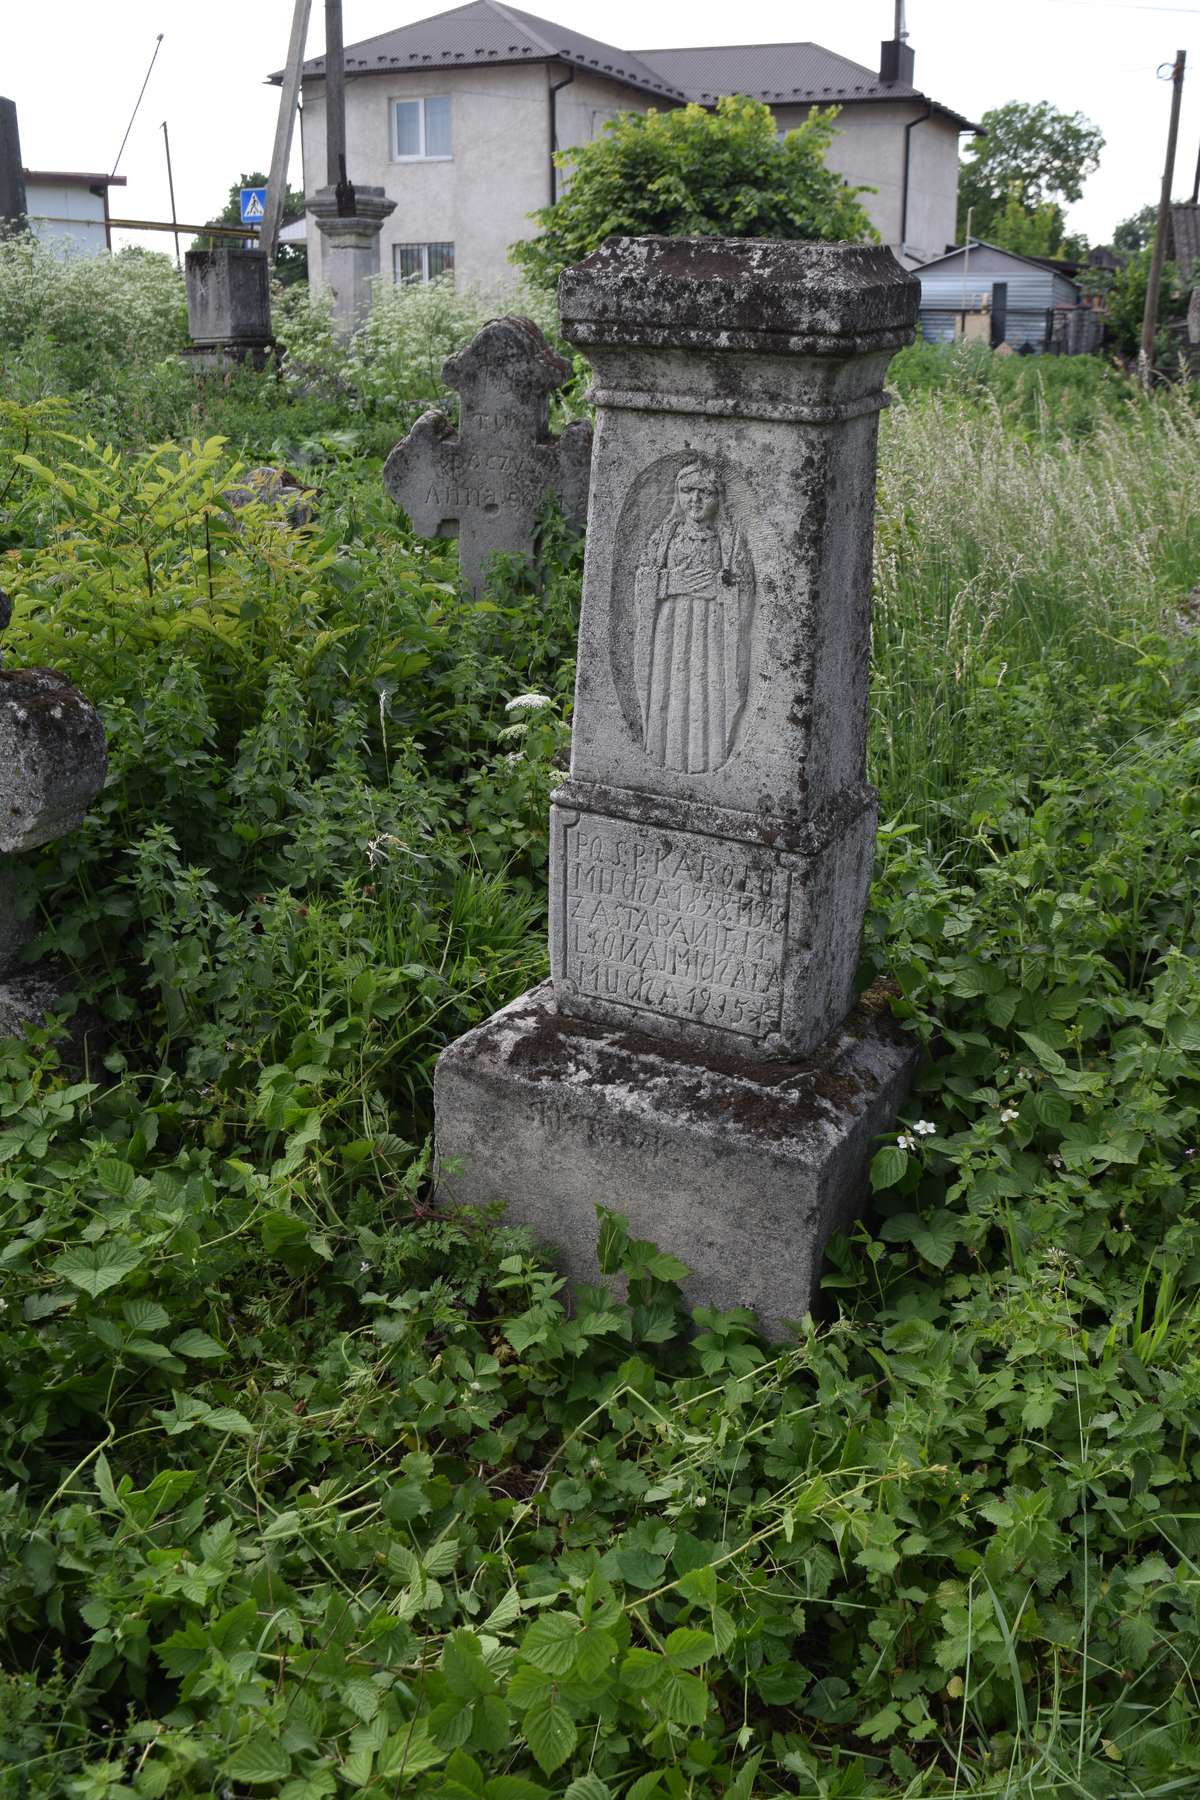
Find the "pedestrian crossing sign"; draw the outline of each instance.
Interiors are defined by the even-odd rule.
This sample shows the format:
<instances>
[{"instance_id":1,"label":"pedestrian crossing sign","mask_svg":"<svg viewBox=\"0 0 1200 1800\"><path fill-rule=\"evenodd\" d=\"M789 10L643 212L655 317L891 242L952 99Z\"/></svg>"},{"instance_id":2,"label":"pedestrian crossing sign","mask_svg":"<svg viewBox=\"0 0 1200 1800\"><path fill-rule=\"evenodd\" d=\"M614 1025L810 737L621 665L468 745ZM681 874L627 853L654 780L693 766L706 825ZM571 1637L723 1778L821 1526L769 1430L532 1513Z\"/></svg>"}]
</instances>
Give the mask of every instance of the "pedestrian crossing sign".
<instances>
[{"instance_id":1,"label":"pedestrian crossing sign","mask_svg":"<svg viewBox=\"0 0 1200 1800\"><path fill-rule=\"evenodd\" d=\"M266 187L244 187L240 189L241 211L241 224L246 225L261 225L265 215Z\"/></svg>"}]
</instances>

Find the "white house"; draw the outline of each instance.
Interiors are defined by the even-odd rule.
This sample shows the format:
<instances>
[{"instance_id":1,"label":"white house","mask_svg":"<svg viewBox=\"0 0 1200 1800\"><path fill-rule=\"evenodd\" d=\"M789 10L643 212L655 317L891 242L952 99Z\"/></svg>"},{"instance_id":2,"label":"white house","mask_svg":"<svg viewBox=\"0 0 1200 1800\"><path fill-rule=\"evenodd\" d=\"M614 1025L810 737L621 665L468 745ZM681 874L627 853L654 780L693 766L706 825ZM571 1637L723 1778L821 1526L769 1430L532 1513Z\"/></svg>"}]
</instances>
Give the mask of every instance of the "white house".
<instances>
[{"instance_id":1,"label":"white house","mask_svg":"<svg viewBox=\"0 0 1200 1800\"><path fill-rule=\"evenodd\" d=\"M26 214L30 228L38 238L72 254L99 255L111 249L108 189L113 186L124 186L126 177L75 171L37 171L26 169L23 173L26 201Z\"/></svg>"},{"instance_id":2,"label":"white house","mask_svg":"<svg viewBox=\"0 0 1200 1800\"><path fill-rule=\"evenodd\" d=\"M559 183L552 152L590 142L620 112L714 103L723 94L745 93L769 103L782 131L802 122L811 106L839 106L838 133L827 161L850 182L877 189L862 200L882 238L911 267L943 253L955 238L959 135L979 128L913 85L913 52L905 41L884 43L878 72L809 42L627 52L494 0L469 3L345 48L347 169L352 181L382 187L397 206L381 232L381 267L398 279L426 279L452 269L469 281L491 286L511 276L508 245L535 232L528 215L554 198ZM311 195L326 182L323 56L304 64L302 122L305 192ZM320 233L308 232L310 279L321 281Z\"/></svg>"}]
</instances>

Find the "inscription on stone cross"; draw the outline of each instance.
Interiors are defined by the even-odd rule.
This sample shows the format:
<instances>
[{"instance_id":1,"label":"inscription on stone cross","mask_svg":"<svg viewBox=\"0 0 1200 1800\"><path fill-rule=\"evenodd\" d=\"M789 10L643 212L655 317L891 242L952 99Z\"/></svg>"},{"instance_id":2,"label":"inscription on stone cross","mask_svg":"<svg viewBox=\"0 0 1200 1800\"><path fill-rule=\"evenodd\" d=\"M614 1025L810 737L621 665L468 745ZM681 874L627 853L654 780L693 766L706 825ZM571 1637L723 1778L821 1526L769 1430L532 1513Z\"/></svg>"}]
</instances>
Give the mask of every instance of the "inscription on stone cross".
<instances>
[{"instance_id":1,"label":"inscription on stone cross","mask_svg":"<svg viewBox=\"0 0 1200 1800\"><path fill-rule=\"evenodd\" d=\"M570 378L571 367L551 349L540 329L529 318L507 317L490 322L465 349L450 357L443 366L443 379L461 395L459 428L439 409L428 409L390 455L384 469L385 490L424 536L458 537L463 583L477 596L482 593L490 558L498 551L529 555L533 550L538 513L547 497L556 498L568 520L581 530L586 520L592 429L586 422L571 423L557 439L549 433L549 397Z\"/></svg>"}]
</instances>

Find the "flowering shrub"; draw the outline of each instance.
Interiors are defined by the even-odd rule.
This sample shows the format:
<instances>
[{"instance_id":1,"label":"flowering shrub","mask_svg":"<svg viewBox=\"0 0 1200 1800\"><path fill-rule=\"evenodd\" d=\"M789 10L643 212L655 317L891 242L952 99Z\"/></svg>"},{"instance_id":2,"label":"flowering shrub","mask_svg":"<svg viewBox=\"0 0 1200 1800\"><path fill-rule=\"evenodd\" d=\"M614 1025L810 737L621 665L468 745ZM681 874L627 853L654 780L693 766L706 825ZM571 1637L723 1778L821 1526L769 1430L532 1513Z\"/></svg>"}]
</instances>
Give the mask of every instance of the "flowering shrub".
<instances>
[{"instance_id":1,"label":"flowering shrub","mask_svg":"<svg viewBox=\"0 0 1200 1800\"><path fill-rule=\"evenodd\" d=\"M167 256L134 247L95 257L66 254L28 233L0 235L0 360L39 363L63 386L100 386L107 370L155 364L187 344L185 295L182 275Z\"/></svg>"}]
</instances>

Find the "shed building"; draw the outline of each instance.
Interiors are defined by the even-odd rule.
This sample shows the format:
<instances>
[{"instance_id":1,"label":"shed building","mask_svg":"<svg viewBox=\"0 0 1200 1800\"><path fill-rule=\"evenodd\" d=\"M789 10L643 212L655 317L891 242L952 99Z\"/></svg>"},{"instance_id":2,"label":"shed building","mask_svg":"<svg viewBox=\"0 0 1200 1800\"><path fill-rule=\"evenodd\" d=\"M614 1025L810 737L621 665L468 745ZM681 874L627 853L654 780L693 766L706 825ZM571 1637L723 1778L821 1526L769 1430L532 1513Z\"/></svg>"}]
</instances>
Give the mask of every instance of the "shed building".
<instances>
[{"instance_id":1,"label":"shed building","mask_svg":"<svg viewBox=\"0 0 1200 1800\"><path fill-rule=\"evenodd\" d=\"M1079 286L1051 264L1016 254L974 238L971 242L925 264L915 272L921 283L920 327L925 341L947 342L962 334L961 315L996 311L995 284L1004 283L1006 308L1004 339L1014 350L1027 345L1039 352L1049 347L1050 322L1055 308L1079 306L1081 296Z\"/></svg>"}]
</instances>

